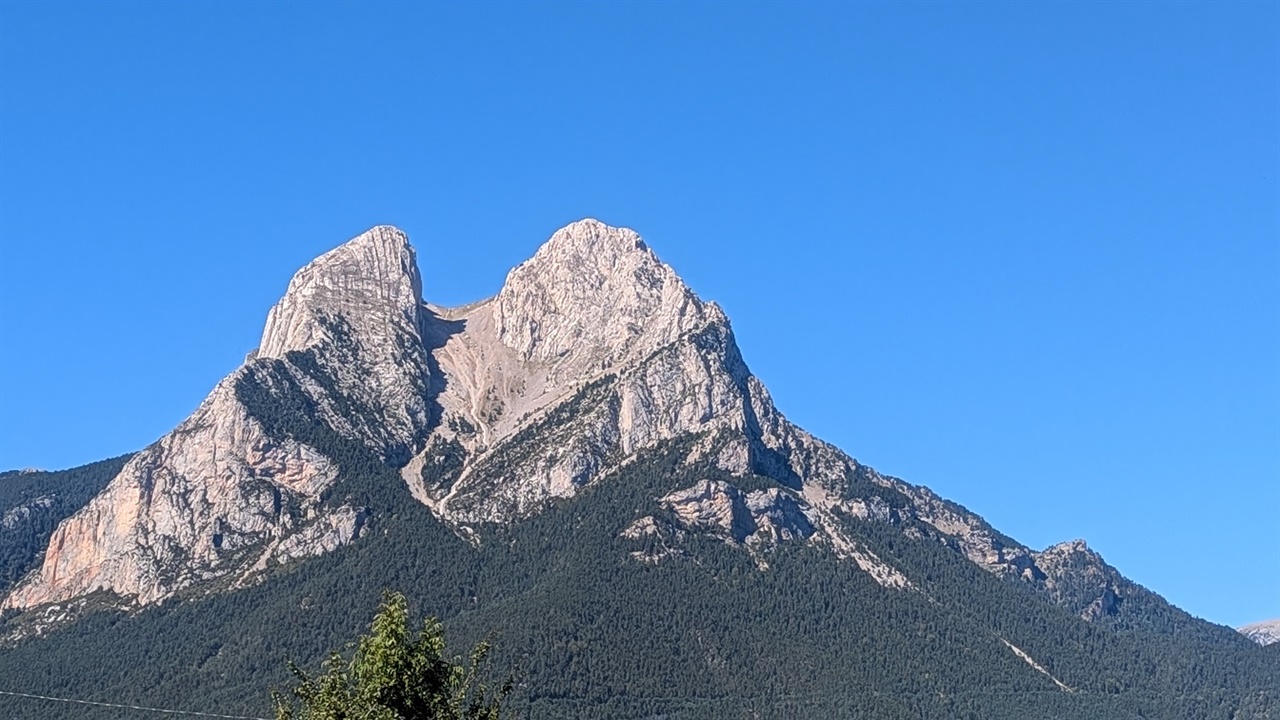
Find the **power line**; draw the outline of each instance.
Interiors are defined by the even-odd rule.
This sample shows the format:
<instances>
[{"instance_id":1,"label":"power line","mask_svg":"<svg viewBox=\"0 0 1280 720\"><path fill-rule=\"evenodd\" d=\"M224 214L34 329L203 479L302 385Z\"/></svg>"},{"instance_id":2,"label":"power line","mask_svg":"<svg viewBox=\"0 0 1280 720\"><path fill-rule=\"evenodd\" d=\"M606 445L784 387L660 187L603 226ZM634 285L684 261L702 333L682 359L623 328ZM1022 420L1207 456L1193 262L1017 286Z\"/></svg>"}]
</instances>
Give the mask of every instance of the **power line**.
<instances>
[{"instance_id":1,"label":"power line","mask_svg":"<svg viewBox=\"0 0 1280 720\"><path fill-rule=\"evenodd\" d=\"M255 716L246 716L230 715L193 711L166 709L142 706L55 697L25 693L0 690L0 695L4 695L43 700L113 708L145 711L169 714L219 718L229 720L270 720Z\"/></svg>"}]
</instances>

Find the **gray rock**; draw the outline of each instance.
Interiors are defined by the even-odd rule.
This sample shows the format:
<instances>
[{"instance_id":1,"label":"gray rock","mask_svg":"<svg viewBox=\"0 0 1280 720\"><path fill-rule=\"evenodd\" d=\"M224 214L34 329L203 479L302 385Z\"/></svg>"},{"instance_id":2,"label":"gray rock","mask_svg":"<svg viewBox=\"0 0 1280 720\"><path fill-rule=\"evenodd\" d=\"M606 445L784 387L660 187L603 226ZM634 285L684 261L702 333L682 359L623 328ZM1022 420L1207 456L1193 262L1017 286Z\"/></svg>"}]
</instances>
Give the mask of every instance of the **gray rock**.
<instances>
[{"instance_id":1,"label":"gray rock","mask_svg":"<svg viewBox=\"0 0 1280 720\"><path fill-rule=\"evenodd\" d=\"M412 455L424 439L428 420L426 388L429 376L420 334L420 283L412 249L398 229L379 226L313 261L295 275L284 298L270 311L261 346L243 366L222 381L189 419L131 459L100 495L56 528L40 568L17 585L2 603L4 608L25 608L108 590L141 605L161 600L183 589L215 578L249 578L270 559L284 561L323 553L356 539L355 519L342 509L327 515L319 505L320 494L336 480L338 467L314 448L291 439L270 434L237 397L237 384L252 380L271 392L283 392L278 380L289 376L308 395L322 422L391 459ZM363 408L368 412L351 414L339 408Z\"/></svg>"},{"instance_id":2,"label":"gray rock","mask_svg":"<svg viewBox=\"0 0 1280 720\"><path fill-rule=\"evenodd\" d=\"M1089 548L1083 540L1074 540L1049 547L1045 551L1034 554L1034 573L1029 570L1022 577L1039 587L1056 603L1078 614L1084 620L1094 622L1117 613L1122 603L1130 592L1130 583L1121 576L1119 572L1104 562L1101 556Z\"/></svg>"},{"instance_id":3,"label":"gray rock","mask_svg":"<svg viewBox=\"0 0 1280 720\"><path fill-rule=\"evenodd\" d=\"M1280 619L1275 619L1249 624L1238 628L1239 632L1260 645L1269 645L1280 641Z\"/></svg>"}]
</instances>

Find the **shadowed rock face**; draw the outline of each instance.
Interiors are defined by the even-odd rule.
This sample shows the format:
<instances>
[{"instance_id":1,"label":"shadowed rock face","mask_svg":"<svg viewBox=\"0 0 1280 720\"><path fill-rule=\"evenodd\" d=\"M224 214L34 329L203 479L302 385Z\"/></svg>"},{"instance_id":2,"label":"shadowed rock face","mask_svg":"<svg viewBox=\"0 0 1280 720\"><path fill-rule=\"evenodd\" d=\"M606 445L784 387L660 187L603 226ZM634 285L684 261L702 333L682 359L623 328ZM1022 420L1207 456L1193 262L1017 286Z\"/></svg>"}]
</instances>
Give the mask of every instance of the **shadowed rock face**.
<instances>
[{"instance_id":1,"label":"shadowed rock face","mask_svg":"<svg viewBox=\"0 0 1280 720\"><path fill-rule=\"evenodd\" d=\"M260 347L179 427L131 459L103 493L57 528L41 566L6 597L4 607L26 608L107 589L134 603L147 604L216 579L221 587L249 582L271 564L320 554L359 539L369 519L362 508L324 506L320 499L341 473L337 461L266 422L266 408L290 407L335 436L362 444L397 469L413 495L454 527L513 522L540 509L548 498L569 497L670 440L690 440L688 463L706 463L730 475L772 479L778 487L748 492L711 480L658 499L679 520L678 526L649 516L617 530L621 536L661 540L636 558L651 563L676 552L689 533L711 534L755 554L784 541L828 547L836 558L855 563L885 587L911 591L912 581L843 530L848 522L883 523L945 544L991 573L1019 577L1090 621L1116 611L1128 587L1094 554L1067 544L1037 554L998 533L979 517L923 488L881 475L787 421L745 365L724 312L699 298L631 231L586 219L559 230L526 262L511 270L498 296L459 309L424 305L415 254L402 231L377 226L301 268L268 316Z\"/></svg>"}]
</instances>

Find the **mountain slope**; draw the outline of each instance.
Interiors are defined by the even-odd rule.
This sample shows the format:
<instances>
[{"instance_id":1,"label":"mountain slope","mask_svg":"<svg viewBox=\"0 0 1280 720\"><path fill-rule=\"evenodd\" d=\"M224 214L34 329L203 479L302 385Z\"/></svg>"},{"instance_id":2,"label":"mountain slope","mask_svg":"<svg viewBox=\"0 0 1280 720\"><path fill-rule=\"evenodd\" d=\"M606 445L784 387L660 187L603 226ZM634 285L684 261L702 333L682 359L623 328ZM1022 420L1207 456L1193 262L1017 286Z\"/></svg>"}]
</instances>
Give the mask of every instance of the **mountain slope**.
<instances>
[{"instance_id":1,"label":"mountain slope","mask_svg":"<svg viewBox=\"0 0 1280 720\"><path fill-rule=\"evenodd\" d=\"M651 451L603 481L521 522L489 528L474 546L415 500L371 454L353 450L346 458L333 502L359 497L372 508L371 532L360 541L310 561L282 566L255 587L194 601L151 605L139 613L105 612L0 653L0 674L25 691L227 713L265 714L267 686L287 683L286 657L312 664L361 630L383 586L405 589L420 611L442 615L459 650L495 629L499 668L520 668L520 710L526 717L794 717L800 713L825 717L1266 718L1277 709L1280 668L1255 645L1098 627L1044 600L1025 584L984 571L943 544L899 532L886 524L848 523L853 531L916 581L918 592L886 588L852 563L832 563L827 549L800 543L779 543L765 552L769 568L762 572L752 555L714 535L688 534L678 553L656 564L635 561L647 541L611 535L609 530L664 511L659 499L702 478L747 488L779 487L764 478L738 478L705 464L686 466L687 444L676 442ZM11 717L45 717L38 708L0 699L0 711Z\"/></svg>"},{"instance_id":2,"label":"mountain slope","mask_svg":"<svg viewBox=\"0 0 1280 720\"><path fill-rule=\"evenodd\" d=\"M260 349L243 366L219 384L191 417L169 434L131 458L103 492L54 531L43 564L4 599L4 608L21 608L74 599L99 590L111 591L123 602L146 604L208 581L244 581L270 562L327 552L359 535L361 511L350 506L317 516L317 500L337 477L334 462L304 443L268 433L237 397L236 387L250 378L279 393L292 382L305 391L309 410L347 436L358 438L390 459L409 455L427 423L425 353L418 332L420 283L413 251L400 231L379 226L300 269L281 302L271 310Z\"/></svg>"},{"instance_id":3,"label":"mountain slope","mask_svg":"<svg viewBox=\"0 0 1280 720\"><path fill-rule=\"evenodd\" d=\"M14 584L29 572L42 555L54 530L65 519L80 509L102 490L110 480L118 474L129 456L123 456L60 472L20 471L0 473L0 592L8 592Z\"/></svg>"},{"instance_id":4,"label":"mountain slope","mask_svg":"<svg viewBox=\"0 0 1280 720\"><path fill-rule=\"evenodd\" d=\"M489 299L454 310L423 302L413 249L395 228L376 227L301 269L268 319L261 346L175 431L130 459L104 491L55 530L42 563L5 597L10 638L29 637L0 658L0 668L52 690L124 687L142 675L158 697L212 684L235 705L275 651L312 659L350 628L350 602L389 586L404 589L470 637L494 627L508 637L506 660L531 672L524 697L533 716L638 716L666 711L693 717L791 713L1021 717L1037 706L1066 717L1263 717L1276 706L1277 660L1238 634L1191 617L1125 578L1079 541L1036 552L997 531L976 515L922 487L880 474L787 421L745 364L723 311L699 298L633 232L585 219L560 230ZM128 651L107 667L90 667L95 635L106 622L112 636L143 647L164 626L185 639L160 677ZM84 673L52 687L39 673L55 661ZM268 638L234 638L236 626L279 628ZM188 646L217 648L209 657L190 659ZM101 607L150 609L127 618Z\"/></svg>"}]
</instances>

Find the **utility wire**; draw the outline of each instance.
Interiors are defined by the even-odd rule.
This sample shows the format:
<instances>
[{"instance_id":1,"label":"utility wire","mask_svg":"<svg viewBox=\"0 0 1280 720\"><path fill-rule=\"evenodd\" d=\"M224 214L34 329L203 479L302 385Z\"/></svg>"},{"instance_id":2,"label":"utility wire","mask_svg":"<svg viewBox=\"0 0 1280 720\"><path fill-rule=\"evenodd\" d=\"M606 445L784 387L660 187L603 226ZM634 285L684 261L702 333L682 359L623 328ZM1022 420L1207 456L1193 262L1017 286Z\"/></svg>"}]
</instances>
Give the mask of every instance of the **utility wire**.
<instances>
[{"instance_id":1,"label":"utility wire","mask_svg":"<svg viewBox=\"0 0 1280 720\"><path fill-rule=\"evenodd\" d=\"M230 715L193 711L166 709L133 705L63 698L0 690L0 695L4 695L43 700L113 708L155 712L159 713L217 718L232 720L270 720L255 716L246 716Z\"/></svg>"}]
</instances>

